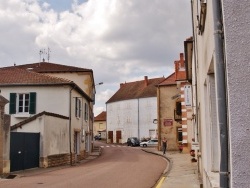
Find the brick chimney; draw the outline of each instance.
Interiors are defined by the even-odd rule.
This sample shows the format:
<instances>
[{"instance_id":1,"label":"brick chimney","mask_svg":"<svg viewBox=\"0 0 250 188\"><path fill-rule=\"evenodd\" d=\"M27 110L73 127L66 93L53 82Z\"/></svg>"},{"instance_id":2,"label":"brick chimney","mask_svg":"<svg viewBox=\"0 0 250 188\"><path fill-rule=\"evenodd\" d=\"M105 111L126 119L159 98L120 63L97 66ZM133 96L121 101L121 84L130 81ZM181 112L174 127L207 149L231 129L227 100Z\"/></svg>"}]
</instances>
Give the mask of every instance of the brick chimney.
<instances>
[{"instance_id":1,"label":"brick chimney","mask_svg":"<svg viewBox=\"0 0 250 188\"><path fill-rule=\"evenodd\" d=\"M144 76L145 84L145 86L148 86L148 76Z\"/></svg>"},{"instance_id":2,"label":"brick chimney","mask_svg":"<svg viewBox=\"0 0 250 188\"><path fill-rule=\"evenodd\" d=\"M174 62L175 66L175 72L176 80L186 80L186 76L185 65L184 54L182 53L180 53L180 60L178 60Z\"/></svg>"}]
</instances>

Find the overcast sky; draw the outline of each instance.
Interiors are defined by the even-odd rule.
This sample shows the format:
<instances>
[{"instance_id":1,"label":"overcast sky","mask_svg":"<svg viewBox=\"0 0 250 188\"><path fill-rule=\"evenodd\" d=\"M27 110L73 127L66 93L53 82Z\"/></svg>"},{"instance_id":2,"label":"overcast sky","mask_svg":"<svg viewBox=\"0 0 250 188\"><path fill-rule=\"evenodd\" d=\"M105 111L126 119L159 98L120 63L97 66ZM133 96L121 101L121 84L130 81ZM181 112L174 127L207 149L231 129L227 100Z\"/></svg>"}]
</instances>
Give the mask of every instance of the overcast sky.
<instances>
[{"instance_id":1,"label":"overcast sky","mask_svg":"<svg viewBox=\"0 0 250 188\"><path fill-rule=\"evenodd\" d=\"M166 77L174 71L174 61L179 59L179 54L184 51L183 42L192 35L190 0L5 0L1 0L0 3L0 51L1 67L17 64L25 64L38 62L42 59L39 54L39 50L51 48L49 62L80 67L84 68L93 69L94 75L95 83L103 82L105 84L97 86L96 103L94 111L96 116L102 111L106 109L105 102L118 90L120 83L145 79L144 76L148 76L149 79L164 76ZM45 58L47 62L47 55Z\"/></svg>"}]
</instances>

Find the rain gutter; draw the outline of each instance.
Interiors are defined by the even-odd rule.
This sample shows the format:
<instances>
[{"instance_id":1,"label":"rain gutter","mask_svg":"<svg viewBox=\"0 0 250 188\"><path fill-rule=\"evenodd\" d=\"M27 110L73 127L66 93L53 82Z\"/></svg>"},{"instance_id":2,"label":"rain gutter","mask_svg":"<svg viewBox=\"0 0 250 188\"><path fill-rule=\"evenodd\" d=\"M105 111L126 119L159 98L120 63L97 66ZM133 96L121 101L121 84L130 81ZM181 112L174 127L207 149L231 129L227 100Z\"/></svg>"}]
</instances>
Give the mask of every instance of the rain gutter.
<instances>
[{"instance_id":1,"label":"rain gutter","mask_svg":"<svg viewBox=\"0 0 250 188\"><path fill-rule=\"evenodd\" d=\"M215 71L216 93L217 104L218 114L217 116L220 133L220 185L221 188L229 188L229 165L228 167L229 159L229 152L228 135L227 112L227 104L226 77L225 70L226 61L224 55L224 43L223 36L224 38L223 24L222 7L221 0L213 0L212 2L214 30L214 35L215 51L214 53Z\"/></svg>"}]
</instances>

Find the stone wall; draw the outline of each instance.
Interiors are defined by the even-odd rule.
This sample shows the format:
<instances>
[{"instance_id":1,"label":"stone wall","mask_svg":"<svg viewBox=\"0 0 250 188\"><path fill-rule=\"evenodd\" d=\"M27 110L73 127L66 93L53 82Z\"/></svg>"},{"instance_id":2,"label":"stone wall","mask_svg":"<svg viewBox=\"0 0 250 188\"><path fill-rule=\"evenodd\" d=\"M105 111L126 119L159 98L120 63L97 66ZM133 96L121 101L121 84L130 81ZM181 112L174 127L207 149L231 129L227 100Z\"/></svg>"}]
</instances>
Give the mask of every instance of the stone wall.
<instances>
[{"instance_id":1,"label":"stone wall","mask_svg":"<svg viewBox=\"0 0 250 188\"><path fill-rule=\"evenodd\" d=\"M61 154L51 155L47 157L41 158L40 159L40 167L44 168L51 167L66 165L67 165L71 164L71 161L70 154L66 153L67 154ZM74 155L76 154L74 153L72 153L72 165L73 164L82 160L86 158L88 155L85 151L84 149L83 151L81 151L79 155ZM76 159L75 161L76 157L75 156L77 156L77 161Z\"/></svg>"},{"instance_id":2,"label":"stone wall","mask_svg":"<svg viewBox=\"0 0 250 188\"><path fill-rule=\"evenodd\" d=\"M5 115L4 108L4 107L8 102L9 101L0 95L0 175L2 175L9 174L10 170L10 155L9 157L10 149L10 117L9 115Z\"/></svg>"}]
</instances>

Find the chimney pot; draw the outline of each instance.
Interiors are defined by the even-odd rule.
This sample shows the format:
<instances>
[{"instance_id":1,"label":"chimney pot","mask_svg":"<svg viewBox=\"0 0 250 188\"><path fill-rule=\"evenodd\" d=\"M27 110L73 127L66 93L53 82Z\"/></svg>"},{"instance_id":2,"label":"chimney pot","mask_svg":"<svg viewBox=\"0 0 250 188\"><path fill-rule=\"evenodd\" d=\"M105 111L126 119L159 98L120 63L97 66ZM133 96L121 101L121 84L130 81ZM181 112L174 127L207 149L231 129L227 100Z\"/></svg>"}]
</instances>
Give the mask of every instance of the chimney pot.
<instances>
[{"instance_id":1,"label":"chimney pot","mask_svg":"<svg viewBox=\"0 0 250 188\"><path fill-rule=\"evenodd\" d=\"M180 53L180 60L183 60L184 58L184 54L182 53Z\"/></svg>"},{"instance_id":2,"label":"chimney pot","mask_svg":"<svg viewBox=\"0 0 250 188\"><path fill-rule=\"evenodd\" d=\"M145 84L147 87L148 85L148 76L144 76Z\"/></svg>"}]
</instances>

